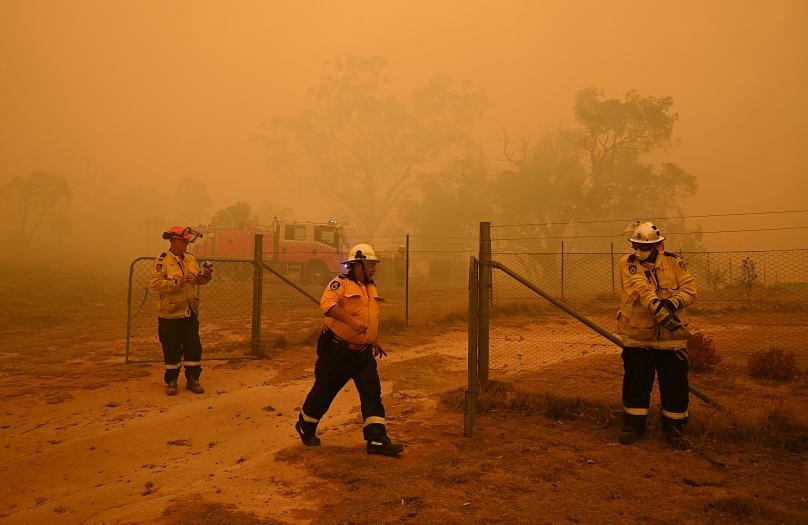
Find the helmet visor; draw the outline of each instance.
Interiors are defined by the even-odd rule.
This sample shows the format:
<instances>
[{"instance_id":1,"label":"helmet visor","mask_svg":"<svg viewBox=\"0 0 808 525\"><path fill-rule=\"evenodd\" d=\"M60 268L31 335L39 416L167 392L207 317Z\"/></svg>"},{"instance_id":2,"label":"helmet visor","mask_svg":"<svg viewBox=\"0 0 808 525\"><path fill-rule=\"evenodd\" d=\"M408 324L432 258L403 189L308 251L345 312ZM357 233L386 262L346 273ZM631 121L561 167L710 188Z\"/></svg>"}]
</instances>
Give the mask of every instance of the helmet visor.
<instances>
[{"instance_id":1,"label":"helmet visor","mask_svg":"<svg viewBox=\"0 0 808 525\"><path fill-rule=\"evenodd\" d=\"M182 238L189 243L193 243L199 238L203 237L202 233L187 226L183 231Z\"/></svg>"}]
</instances>

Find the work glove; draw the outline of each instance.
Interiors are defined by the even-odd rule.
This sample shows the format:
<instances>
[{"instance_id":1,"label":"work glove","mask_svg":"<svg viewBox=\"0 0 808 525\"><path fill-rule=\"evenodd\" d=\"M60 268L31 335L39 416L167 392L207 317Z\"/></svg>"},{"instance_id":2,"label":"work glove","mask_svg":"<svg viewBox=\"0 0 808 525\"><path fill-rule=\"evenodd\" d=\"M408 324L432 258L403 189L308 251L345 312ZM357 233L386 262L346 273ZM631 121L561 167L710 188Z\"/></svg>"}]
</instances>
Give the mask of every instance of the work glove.
<instances>
[{"instance_id":1,"label":"work glove","mask_svg":"<svg viewBox=\"0 0 808 525\"><path fill-rule=\"evenodd\" d=\"M678 309L680 305L679 301L675 299L671 298L669 299L664 299L660 301L660 306L668 309L671 313L675 314Z\"/></svg>"},{"instance_id":2,"label":"work glove","mask_svg":"<svg viewBox=\"0 0 808 525\"><path fill-rule=\"evenodd\" d=\"M667 300L662 300L657 308L655 312L655 317L660 326L672 332L676 331L682 327L681 321L675 314L675 308L665 303L671 303Z\"/></svg>"}]
</instances>

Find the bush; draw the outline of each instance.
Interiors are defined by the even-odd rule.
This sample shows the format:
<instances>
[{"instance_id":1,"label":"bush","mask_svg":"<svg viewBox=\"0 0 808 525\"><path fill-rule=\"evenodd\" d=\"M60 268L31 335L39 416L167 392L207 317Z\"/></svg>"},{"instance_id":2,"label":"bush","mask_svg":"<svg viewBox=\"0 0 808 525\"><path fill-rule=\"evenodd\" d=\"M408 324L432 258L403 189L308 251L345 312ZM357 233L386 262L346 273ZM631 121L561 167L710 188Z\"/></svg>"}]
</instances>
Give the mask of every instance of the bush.
<instances>
[{"instance_id":1,"label":"bush","mask_svg":"<svg viewBox=\"0 0 808 525\"><path fill-rule=\"evenodd\" d=\"M759 352L752 355L748 360L748 368L749 372L752 377L784 381L793 379L797 377L801 374L794 352L785 352L781 349L774 347L766 352Z\"/></svg>"},{"instance_id":2,"label":"bush","mask_svg":"<svg viewBox=\"0 0 808 525\"><path fill-rule=\"evenodd\" d=\"M713 339L698 330L694 330L689 334L687 342L688 355L689 365L691 370L698 371L711 370L722 361L720 354L716 348Z\"/></svg>"}]
</instances>

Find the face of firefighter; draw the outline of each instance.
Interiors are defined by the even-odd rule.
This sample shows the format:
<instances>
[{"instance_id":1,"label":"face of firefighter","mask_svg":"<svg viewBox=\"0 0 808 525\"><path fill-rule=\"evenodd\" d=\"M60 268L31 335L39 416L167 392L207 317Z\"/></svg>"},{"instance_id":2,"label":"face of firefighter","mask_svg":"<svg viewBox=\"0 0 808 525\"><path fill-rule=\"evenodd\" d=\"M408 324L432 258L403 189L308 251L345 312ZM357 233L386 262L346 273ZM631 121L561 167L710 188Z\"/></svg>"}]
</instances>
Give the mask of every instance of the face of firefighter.
<instances>
[{"instance_id":1,"label":"face of firefighter","mask_svg":"<svg viewBox=\"0 0 808 525\"><path fill-rule=\"evenodd\" d=\"M361 282L366 283L373 279L376 272L377 268L378 261L359 261L354 266L354 274L357 279Z\"/></svg>"},{"instance_id":2,"label":"face of firefighter","mask_svg":"<svg viewBox=\"0 0 808 525\"><path fill-rule=\"evenodd\" d=\"M652 244L632 243L632 252L637 259L641 261L644 261L650 258L655 252L660 251L664 249L662 243Z\"/></svg>"},{"instance_id":3,"label":"face of firefighter","mask_svg":"<svg viewBox=\"0 0 808 525\"><path fill-rule=\"evenodd\" d=\"M170 251L178 256L182 256L186 251L189 242L183 238L173 237L170 241Z\"/></svg>"}]
</instances>

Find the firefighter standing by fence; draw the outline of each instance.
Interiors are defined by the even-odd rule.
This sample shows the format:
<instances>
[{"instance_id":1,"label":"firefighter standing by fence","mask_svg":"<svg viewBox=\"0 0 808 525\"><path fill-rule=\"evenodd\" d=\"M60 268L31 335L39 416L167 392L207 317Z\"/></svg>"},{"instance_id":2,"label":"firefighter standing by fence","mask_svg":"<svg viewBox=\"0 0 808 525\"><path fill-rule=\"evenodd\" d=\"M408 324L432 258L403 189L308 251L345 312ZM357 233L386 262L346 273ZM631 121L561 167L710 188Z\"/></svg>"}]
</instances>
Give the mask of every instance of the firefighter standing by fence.
<instances>
[{"instance_id":1,"label":"firefighter standing by fence","mask_svg":"<svg viewBox=\"0 0 808 525\"><path fill-rule=\"evenodd\" d=\"M622 429L619 438L620 443L629 444L643 438L655 373L658 377L662 411L661 422L666 441L676 449L689 449L689 444L683 434L683 429L688 419L688 404L689 400L687 343L688 325L684 309L696 300L696 283L683 262L675 255L664 251L664 237L653 223L645 222L638 225L629 239L634 252L619 259L622 296L618 316L618 331L623 342L624 377L622 391L622 398L624 409Z\"/></svg>"},{"instance_id":2,"label":"firefighter standing by fence","mask_svg":"<svg viewBox=\"0 0 808 525\"><path fill-rule=\"evenodd\" d=\"M320 446L320 440L316 433L317 426L338 393L351 378L355 382L360 398L362 416L364 421L363 433L368 453L395 456L400 455L404 449L403 445L392 443L387 435L385 421L385 411L381 398L381 386L375 357L382 358L387 355L378 342L379 318L379 303L383 300L379 295L373 279L379 261L372 246L365 244L358 244L351 249L346 264L349 272L332 279L325 289L320 304L325 316L325 324L317 344L317 358L314 371L315 381L302 406L295 428L305 446Z\"/></svg>"},{"instance_id":3,"label":"firefighter standing by fence","mask_svg":"<svg viewBox=\"0 0 808 525\"><path fill-rule=\"evenodd\" d=\"M184 365L187 383L186 388L196 394L205 393L200 383L202 349L199 333L198 313L199 309L199 300L196 295L195 285L207 284L212 279L212 267L204 267L200 269L193 255L186 252L188 244L193 242L202 235L188 227L174 226L163 233L163 238L169 240L170 246L169 250L160 254L154 262L150 283L151 288L158 293L156 304L158 312L158 335L163 350L165 367L164 377L167 395L177 395L177 384L180 368Z\"/></svg>"}]
</instances>

